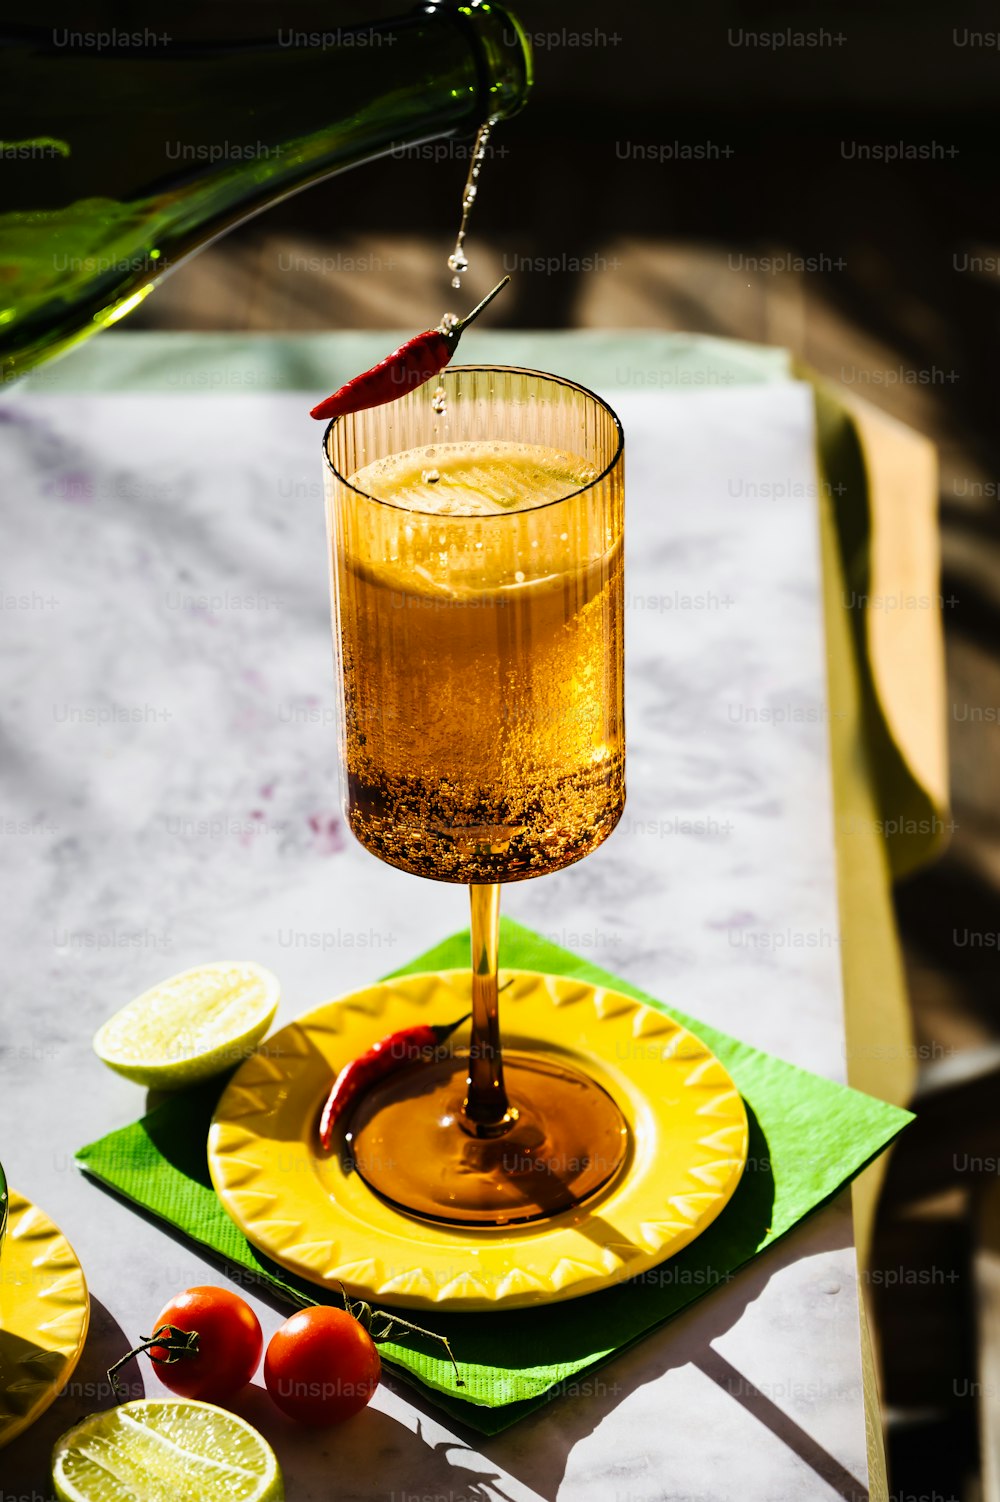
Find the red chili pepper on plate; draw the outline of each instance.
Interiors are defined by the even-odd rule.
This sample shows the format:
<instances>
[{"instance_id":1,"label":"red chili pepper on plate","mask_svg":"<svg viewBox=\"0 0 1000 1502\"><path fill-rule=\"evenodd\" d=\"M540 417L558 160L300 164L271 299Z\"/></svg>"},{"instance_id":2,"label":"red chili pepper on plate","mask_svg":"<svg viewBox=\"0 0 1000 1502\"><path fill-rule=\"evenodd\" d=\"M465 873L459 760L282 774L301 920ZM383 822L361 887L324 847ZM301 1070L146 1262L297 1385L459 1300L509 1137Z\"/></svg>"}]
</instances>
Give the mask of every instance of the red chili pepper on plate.
<instances>
[{"instance_id":1,"label":"red chili pepper on plate","mask_svg":"<svg viewBox=\"0 0 1000 1502\"><path fill-rule=\"evenodd\" d=\"M406 1064L425 1058L427 1049L436 1049L463 1023L468 1020L471 1013L448 1025L419 1025L395 1032L380 1041L339 1071L323 1107L319 1125L319 1134L322 1148L329 1150L334 1127L360 1095L374 1083Z\"/></svg>"},{"instance_id":2,"label":"red chili pepper on plate","mask_svg":"<svg viewBox=\"0 0 1000 1502\"><path fill-rule=\"evenodd\" d=\"M312 409L310 415L317 419L329 419L387 403L428 382L450 362L462 333L509 282L507 275L466 317L450 326L428 330L411 338L373 367L352 379Z\"/></svg>"}]
</instances>

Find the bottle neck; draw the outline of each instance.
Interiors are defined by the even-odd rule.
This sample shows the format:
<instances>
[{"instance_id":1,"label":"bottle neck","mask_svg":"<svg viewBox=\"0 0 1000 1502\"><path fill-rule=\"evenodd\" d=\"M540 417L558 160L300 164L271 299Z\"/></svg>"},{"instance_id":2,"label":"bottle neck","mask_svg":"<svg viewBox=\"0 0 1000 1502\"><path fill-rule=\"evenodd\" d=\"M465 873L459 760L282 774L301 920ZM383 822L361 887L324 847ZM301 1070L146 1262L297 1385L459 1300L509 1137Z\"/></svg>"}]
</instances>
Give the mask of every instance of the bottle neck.
<instances>
[{"instance_id":1,"label":"bottle neck","mask_svg":"<svg viewBox=\"0 0 1000 1502\"><path fill-rule=\"evenodd\" d=\"M246 60L239 87L262 102L254 111L247 158L239 155L239 143L230 143L235 159L222 170L206 173L203 188L190 184L174 226L179 233L203 220L208 205L214 217L222 216L217 233L308 185L334 173L390 153L404 154L422 143L454 136L471 136L482 121L515 113L525 103L531 82L530 51L519 26L500 7L482 3L460 8L451 3L431 3L404 18L322 34L285 31L277 48L256 48ZM198 143L179 142L176 151L190 158ZM288 109L289 98L301 101L298 109Z\"/></svg>"},{"instance_id":2,"label":"bottle neck","mask_svg":"<svg viewBox=\"0 0 1000 1502\"><path fill-rule=\"evenodd\" d=\"M0 372L9 377L128 313L166 271L232 227L313 182L375 157L444 136L471 135L485 120L511 114L524 103L530 84L530 55L525 37L508 13L488 0L435 0L396 20L320 33L299 33L286 27L262 43L193 43L153 31L97 33L38 26L4 27L10 66L0 98L0 140L15 147L4 154L4 205L0 217L6 272L0 302Z\"/></svg>"},{"instance_id":3,"label":"bottle neck","mask_svg":"<svg viewBox=\"0 0 1000 1502\"><path fill-rule=\"evenodd\" d=\"M518 113L525 105L533 83L531 48L526 34L515 16L505 8L488 0L471 0L471 4L457 6L453 0L427 0L424 9L427 14L439 15L464 31L475 56L480 87L480 123L489 119L502 119Z\"/></svg>"},{"instance_id":4,"label":"bottle neck","mask_svg":"<svg viewBox=\"0 0 1000 1502\"><path fill-rule=\"evenodd\" d=\"M65 149L45 161L5 162L8 207L38 212L97 197L123 205L170 195L188 196L200 178L232 182L236 198L260 207L327 174L434 138L471 133L487 118L513 113L524 104L530 85L530 54L521 29L504 10L484 0L465 5L436 0L395 19L319 32L280 27L265 41L193 44L188 38L153 37L147 45L94 46L67 29L20 28L9 38L15 63L0 111L5 140L65 136ZM119 143L109 150L109 131Z\"/></svg>"},{"instance_id":5,"label":"bottle neck","mask_svg":"<svg viewBox=\"0 0 1000 1502\"><path fill-rule=\"evenodd\" d=\"M282 65L295 75L295 89L304 102L301 111L290 116L287 108L288 88L282 89L282 108L255 114L255 124L271 151L258 173L262 201L273 201L271 186L281 179L291 192L315 179L368 160L448 136L471 136L485 120L513 114L525 104L531 82L530 51L520 26L500 7L479 1L467 7L435 0L406 17L373 25L338 29L319 51L309 43L281 57L266 54L258 63L262 93Z\"/></svg>"}]
</instances>

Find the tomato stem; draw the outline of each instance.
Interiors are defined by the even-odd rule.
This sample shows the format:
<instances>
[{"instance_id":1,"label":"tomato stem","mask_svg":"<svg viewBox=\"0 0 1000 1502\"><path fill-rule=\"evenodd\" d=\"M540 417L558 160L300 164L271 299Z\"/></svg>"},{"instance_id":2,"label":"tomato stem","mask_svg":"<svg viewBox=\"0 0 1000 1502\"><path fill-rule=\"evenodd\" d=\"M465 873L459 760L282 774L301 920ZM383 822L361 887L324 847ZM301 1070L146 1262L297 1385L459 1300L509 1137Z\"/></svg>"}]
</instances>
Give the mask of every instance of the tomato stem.
<instances>
[{"instance_id":1,"label":"tomato stem","mask_svg":"<svg viewBox=\"0 0 1000 1502\"><path fill-rule=\"evenodd\" d=\"M390 1315L385 1311L377 1310L372 1312L387 1321L377 1333L374 1329L368 1328L373 1341L378 1343L387 1339L397 1327L410 1332L418 1333L429 1339L439 1342L443 1346L454 1369L456 1386L461 1388L466 1385L459 1373L458 1365L447 1337L430 1331L396 1315Z\"/></svg>"},{"instance_id":2,"label":"tomato stem","mask_svg":"<svg viewBox=\"0 0 1000 1502\"><path fill-rule=\"evenodd\" d=\"M177 1364L181 1360L196 1357L199 1353L199 1335L197 1331L184 1331L172 1325L164 1325L151 1336L142 1338L139 1345L129 1351L107 1370L108 1379L113 1392L119 1398L128 1397L127 1392L118 1381L117 1374L129 1361L140 1354L148 1354L154 1349L161 1349L168 1354L153 1359L165 1365Z\"/></svg>"},{"instance_id":3,"label":"tomato stem","mask_svg":"<svg viewBox=\"0 0 1000 1502\"><path fill-rule=\"evenodd\" d=\"M460 1374L458 1365L447 1338L396 1315L383 1310L374 1310L365 1300L351 1301L342 1282L338 1281L346 1312L362 1326L376 1344L388 1339L394 1329L398 1328L422 1335L443 1345L454 1370L457 1388L466 1385ZM372 1321L377 1317L385 1322L377 1332L372 1326Z\"/></svg>"}]
</instances>

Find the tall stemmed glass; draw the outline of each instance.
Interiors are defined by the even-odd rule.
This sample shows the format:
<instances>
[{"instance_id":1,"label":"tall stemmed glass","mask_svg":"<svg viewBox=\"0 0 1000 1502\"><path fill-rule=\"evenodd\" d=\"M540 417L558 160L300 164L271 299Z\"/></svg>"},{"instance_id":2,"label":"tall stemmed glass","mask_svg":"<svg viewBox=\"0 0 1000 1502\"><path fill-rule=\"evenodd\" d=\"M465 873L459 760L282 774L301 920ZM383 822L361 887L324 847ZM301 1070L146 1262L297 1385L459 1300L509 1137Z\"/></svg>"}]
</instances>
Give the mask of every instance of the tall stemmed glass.
<instances>
[{"instance_id":1,"label":"tall stemmed glass","mask_svg":"<svg viewBox=\"0 0 1000 1502\"><path fill-rule=\"evenodd\" d=\"M627 1151L627 1126L611 1097L587 1075L530 1038L527 1049L502 1050L498 1006L499 884L556 871L588 854L612 831L624 807L623 670L623 437L617 417L598 397L569 381L512 367L452 367L442 373L437 393L426 386L384 406L335 420L324 435L334 628L341 699L345 813L355 837L378 858L415 875L470 885L472 953L472 1032L469 1052L402 1072L367 1095L349 1125L356 1168L377 1193L417 1216L466 1224L507 1224L557 1213L592 1195L618 1173Z\"/></svg>"}]
</instances>

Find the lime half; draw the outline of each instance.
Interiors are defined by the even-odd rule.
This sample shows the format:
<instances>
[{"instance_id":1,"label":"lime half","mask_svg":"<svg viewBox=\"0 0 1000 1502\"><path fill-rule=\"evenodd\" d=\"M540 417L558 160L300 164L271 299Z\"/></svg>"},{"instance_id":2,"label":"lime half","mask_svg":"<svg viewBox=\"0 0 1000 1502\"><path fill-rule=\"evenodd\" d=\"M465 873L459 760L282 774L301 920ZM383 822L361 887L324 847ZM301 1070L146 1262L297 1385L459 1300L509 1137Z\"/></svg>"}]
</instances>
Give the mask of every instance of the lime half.
<instances>
[{"instance_id":1,"label":"lime half","mask_svg":"<svg viewBox=\"0 0 1000 1502\"><path fill-rule=\"evenodd\" d=\"M280 997L279 981L271 972L253 963L215 962L183 972L146 991L105 1022L93 1040L94 1050L104 1063L122 1075L146 1087L167 1090L181 1089L232 1067L254 1050L273 1020Z\"/></svg>"},{"instance_id":2,"label":"lime half","mask_svg":"<svg viewBox=\"0 0 1000 1502\"><path fill-rule=\"evenodd\" d=\"M52 1462L52 1480L60 1502L281 1502L285 1493L275 1453L260 1434L244 1420L212 1405L193 1401L148 1399L131 1402L88 1417L56 1441Z\"/></svg>"}]
</instances>

